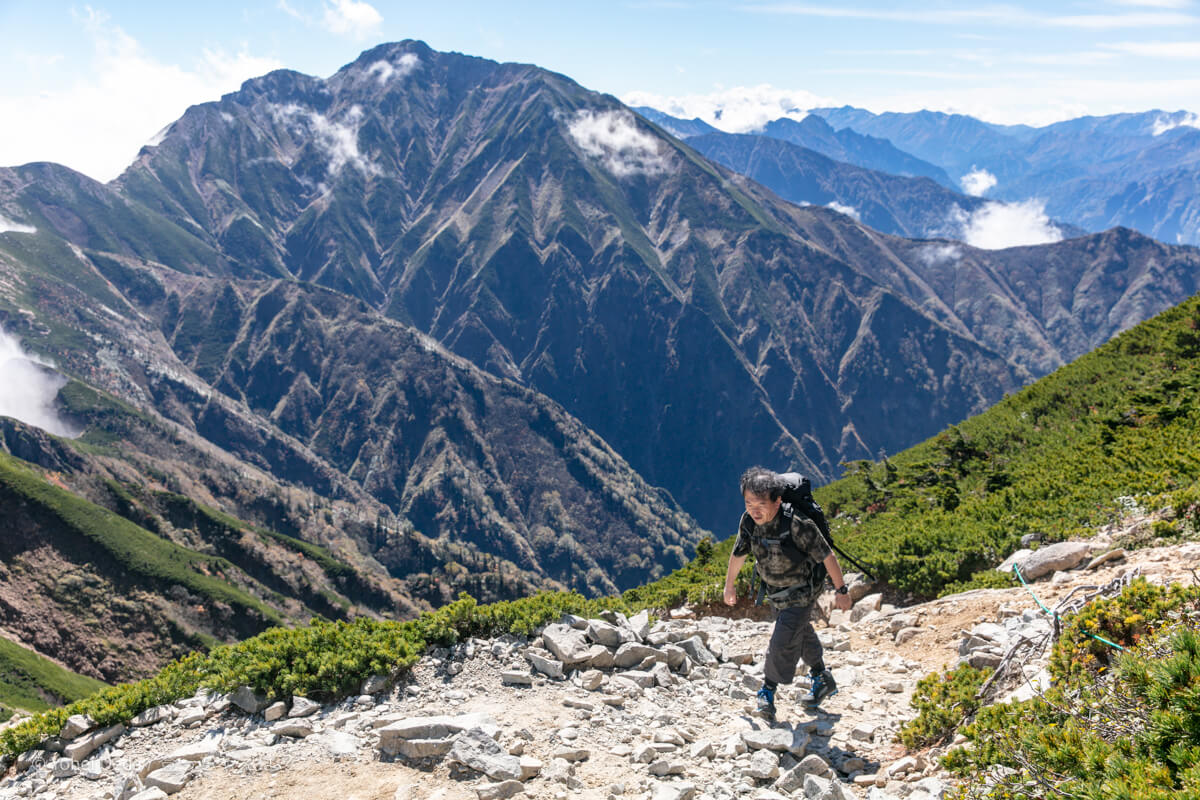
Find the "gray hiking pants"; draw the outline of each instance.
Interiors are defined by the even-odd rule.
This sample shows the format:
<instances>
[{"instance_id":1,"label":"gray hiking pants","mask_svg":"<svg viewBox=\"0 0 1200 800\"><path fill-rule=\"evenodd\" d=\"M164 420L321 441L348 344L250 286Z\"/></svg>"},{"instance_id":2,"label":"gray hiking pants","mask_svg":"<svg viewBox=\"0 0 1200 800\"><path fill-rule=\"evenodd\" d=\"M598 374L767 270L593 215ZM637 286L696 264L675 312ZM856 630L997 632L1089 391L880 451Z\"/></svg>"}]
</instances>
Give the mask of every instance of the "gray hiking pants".
<instances>
[{"instance_id":1,"label":"gray hiking pants","mask_svg":"<svg viewBox=\"0 0 1200 800\"><path fill-rule=\"evenodd\" d=\"M802 659L809 668L823 663L823 648L810 619L812 604L785 608L778 611L766 654L764 668L765 678L780 684L792 683L798 663Z\"/></svg>"}]
</instances>

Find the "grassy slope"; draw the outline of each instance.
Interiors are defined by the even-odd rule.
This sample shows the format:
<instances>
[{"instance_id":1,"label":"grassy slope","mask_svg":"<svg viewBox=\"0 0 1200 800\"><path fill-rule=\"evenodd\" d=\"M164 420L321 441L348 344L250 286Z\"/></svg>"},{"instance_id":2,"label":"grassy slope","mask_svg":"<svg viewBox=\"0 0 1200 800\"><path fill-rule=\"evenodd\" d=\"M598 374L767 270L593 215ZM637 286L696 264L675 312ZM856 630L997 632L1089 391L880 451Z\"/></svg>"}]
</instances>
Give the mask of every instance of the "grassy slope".
<instances>
[{"instance_id":1,"label":"grassy slope","mask_svg":"<svg viewBox=\"0 0 1200 800\"><path fill-rule=\"evenodd\" d=\"M35 713L50 708L52 702L72 702L93 694L107 686L103 682L74 673L48 660L34 652L4 638L0 638L0 718L7 718L15 708Z\"/></svg>"},{"instance_id":2,"label":"grassy slope","mask_svg":"<svg viewBox=\"0 0 1200 800\"><path fill-rule=\"evenodd\" d=\"M960 425L884 461L849 464L844 478L816 491L840 545L898 589L923 598L978 585L1005 585L1009 579L990 569L1018 547L1022 534L1039 533L1050 539L1064 539L1119 517L1129 503L1149 509L1172 508L1176 519L1160 524L1158 534L1180 536L1194 534L1200 511L1200 299L1193 298L1131 330ZM661 580L626 594L627 599L665 606L685 598L700 602L715 602L731 542L726 539L714 552Z\"/></svg>"},{"instance_id":3,"label":"grassy slope","mask_svg":"<svg viewBox=\"0 0 1200 800\"><path fill-rule=\"evenodd\" d=\"M74 495L43 480L14 457L0 452L0 495L30 506L39 514L55 519L63 534L79 539L81 546L102 552L143 581L166 588L177 584L200 596L228 604L241 613L251 613L277 623L283 621L278 613L248 593L214 576L233 567L228 562L186 549L165 540L121 517Z\"/></svg>"}]
</instances>

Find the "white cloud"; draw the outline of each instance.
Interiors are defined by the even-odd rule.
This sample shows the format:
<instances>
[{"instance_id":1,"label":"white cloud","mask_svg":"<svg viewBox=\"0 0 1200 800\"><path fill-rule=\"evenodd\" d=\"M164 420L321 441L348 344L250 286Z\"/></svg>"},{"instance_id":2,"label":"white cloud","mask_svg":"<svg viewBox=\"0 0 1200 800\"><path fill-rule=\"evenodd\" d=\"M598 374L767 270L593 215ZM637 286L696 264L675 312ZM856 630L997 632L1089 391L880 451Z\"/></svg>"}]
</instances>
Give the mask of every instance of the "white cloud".
<instances>
[{"instance_id":1,"label":"white cloud","mask_svg":"<svg viewBox=\"0 0 1200 800\"><path fill-rule=\"evenodd\" d=\"M960 183L966 193L972 196L982 196L997 184L997 178L986 169L976 168L960 178Z\"/></svg>"},{"instance_id":2,"label":"white cloud","mask_svg":"<svg viewBox=\"0 0 1200 800\"><path fill-rule=\"evenodd\" d=\"M723 131L734 133L742 133L761 129L768 122L782 118L788 118L798 121L806 117L810 108L833 105L833 100L802 90L780 89L765 84L757 86L721 89L711 93L680 96L668 96L642 91L632 92L620 98L629 106L648 106L671 115L687 119L697 118Z\"/></svg>"},{"instance_id":3,"label":"white cloud","mask_svg":"<svg viewBox=\"0 0 1200 800\"><path fill-rule=\"evenodd\" d=\"M887 22L938 25L985 24L1035 28L1050 26L1091 30L1102 29L1124 29L1136 27L1176 27L1195 24L1198 19L1192 15L1168 11L1132 12L1110 14L1047 15L1009 5L963 9L940 8L930 9L857 8L847 5L822 5L780 2L743 5L743 10L751 12L837 19L863 19ZM1169 0L1162 2L1135 3L1137 5L1164 8L1178 8Z\"/></svg>"},{"instance_id":4,"label":"white cloud","mask_svg":"<svg viewBox=\"0 0 1200 800\"><path fill-rule=\"evenodd\" d=\"M282 66L277 60L258 57L243 51L231 54L219 49L204 50L199 62L189 67L158 61L143 51L140 44L98 11L90 10L79 20L95 45L90 69L80 70L74 83L61 91L21 94L20 83L11 83L0 100L0 120L22 120L21 124L0 124L0 165L14 165L34 161L56 161L104 182L116 177L131 163L148 137L182 115L188 106L212 100L238 88L242 82Z\"/></svg>"},{"instance_id":5,"label":"white cloud","mask_svg":"<svg viewBox=\"0 0 1200 800\"><path fill-rule=\"evenodd\" d=\"M358 149L358 127L364 114L359 106L353 106L346 112L341 122L335 121L317 112L294 104L274 108L275 119L294 121L304 128L315 145L323 151L328 158L327 177L334 177L348 165L366 175L380 175L382 169Z\"/></svg>"},{"instance_id":6,"label":"white cloud","mask_svg":"<svg viewBox=\"0 0 1200 800\"><path fill-rule=\"evenodd\" d=\"M325 28L334 34L350 36L356 39L365 39L376 34L384 19L373 6L360 0L333 0L326 3L322 21Z\"/></svg>"},{"instance_id":7,"label":"white cloud","mask_svg":"<svg viewBox=\"0 0 1200 800\"><path fill-rule=\"evenodd\" d=\"M1101 45L1106 48L1115 51L1143 57L1177 60L1200 60L1200 41L1147 41L1110 43Z\"/></svg>"},{"instance_id":8,"label":"white cloud","mask_svg":"<svg viewBox=\"0 0 1200 800\"><path fill-rule=\"evenodd\" d=\"M1153 126L1152 132L1154 136L1158 136L1171 130L1181 127L1185 127L1200 128L1200 117L1195 113L1185 112L1181 115L1177 114L1161 116L1156 120Z\"/></svg>"},{"instance_id":9,"label":"white cloud","mask_svg":"<svg viewBox=\"0 0 1200 800\"><path fill-rule=\"evenodd\" d=\"M951 222L958 227L961 239L971 246L983 249L1001 249L1018 246L1050 243L1062 240L1064 235L1051 221L1045 213L1044 202L1035 199L1012 203L990 202L969 214L957 207L951 215Z\"/></svg>"},{"instance_id":10,"label":"white cloud","mask_svg":"<svg viewBox=\"0 0 1200 800\"><path fill-rule=\"evenodd\" d=\"M419 57L413 53L404 53L395 65L386 60L375 61L367 70L367 75L376 75L381 86L393 78L402 78L413 72L420 64Z\"/></svg>"},{"instance_id":11,"label":"white cloud","mask_svg":"<svg viewBox=\"0 0 1200 800\"><path fill-rule=\"evenodd\" d=\"M635 174L655 175L667 171L667 162L661 151L661 142L653 135L639 129L633 115L626 111L605 111L579 110L568 124L568 132L582 150L588 155L602 161L607 169L619 178Z\"/></svg>"},{"instance_id":12,"label":"white cloud","mask_svg":"<svg viewBox=\"0 0 1200 800\"><path fill-rule=\"evenodd\" d=\"M957 261L963 253L960 246L950 243L931 244L931 243L920 248L916 253L917 258L928 267L934 267L943 264Z\"/></svg>"},{"instance_id":13,"label":"white cloud","mask_svg":"<svg viewBox=\"0 0 1200 800\"><path fill-rule=\"evenodd\" d=\"M58 391L66 384L66 377L51 371L52 365L24 351L18 339L0 330L0 415L15 418L27 424L41 428L55 435L70 437L78 436L82 432L60 417L54 405Z\"/></svg>"},{"instance_id":14,"label":"white cloud","mask_svg":"<svg viewBox=\"0 0 1200 800\"><path fill-rule=\"evenodd\" d=\"M856 208L834 201L832 201L826 205L829 208L840 213L851 217L857 220L861 221L860 215Z\"/></svg>"},{"instance_id":15,"label":"white cloud","mask_svg":"<svg viewBox=\"0 0 1200 800\"><path fill-rule=\"evenodd\" d=\"M1139 7L1165 8L1174 9L1182 9L1187 7L1191 4L1192 0L1112 0L1119 5L1123 5Z\"/></svg>"},{"instance_id":16,"label":"white cloud","mask_svg":"<svg viewBox=\"0 0 1200 800\"><path fill-rule=\"evenodd\" d=\"M0 234L10 232L28 234L35 234L37 231L36 227L26 225L13 221L0 214Z\"/></svg>"}]
</instances>

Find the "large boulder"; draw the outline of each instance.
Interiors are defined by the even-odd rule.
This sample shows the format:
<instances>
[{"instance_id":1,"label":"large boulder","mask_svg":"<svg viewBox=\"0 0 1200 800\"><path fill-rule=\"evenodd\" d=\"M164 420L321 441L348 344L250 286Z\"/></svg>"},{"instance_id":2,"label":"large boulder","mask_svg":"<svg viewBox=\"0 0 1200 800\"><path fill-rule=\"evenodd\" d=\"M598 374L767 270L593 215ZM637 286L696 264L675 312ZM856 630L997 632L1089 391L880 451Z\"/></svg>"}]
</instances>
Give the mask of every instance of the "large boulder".
<instances>
[{"instance_id":1,"label":"large boulder","mask_svg":"<svg viewBox=\"0 0 1200 800\"><path fill-rule=\"evenodd\" d=\"M480 728L473 728L458 734L446 758L452 762L458 763L483 774L496 781L519 780L522 776L522 769L520 759L505 752L493 737Z\"/></svg>"},{"instance_id":2,"label":"large boulder","mask_svg":"<svg viewBox=\"0 0 1200 800\"><path fill-rule=\"evenodd\" d=\"M545 646L565 667L570 667L588 662L595 655L591 650L591 646L584 632L563 624L555 623L546 626L542 633L542 638Z\"/></svg>"},{"instance_id":3,"label":"large boulder","mask_svg":"<svg viewBox=\"0 0 1200 800\"><path fill-rule=\"evenodd\" d=\"M590 620L586 635L591 641L614 649L625 643L639 641L639 637L627 625L623 626L599 620Z\"/></svg>"},{"instance_id":4,"label":"large boulder","mask_svg":"<svg viewBox=\"0 0 1200 800\"><path fill-rule=\"evenodd\" d=\"M1022 577L1027 581L1032 581L1057 571L1073 569L1088 560L1091 554L1091 544L1083 542L1059 542L1033 550L1023 550L1013 554L1000 565L996 570L1011 572L1014 565L1018 568Z\"/></svg>"}]
</instances>

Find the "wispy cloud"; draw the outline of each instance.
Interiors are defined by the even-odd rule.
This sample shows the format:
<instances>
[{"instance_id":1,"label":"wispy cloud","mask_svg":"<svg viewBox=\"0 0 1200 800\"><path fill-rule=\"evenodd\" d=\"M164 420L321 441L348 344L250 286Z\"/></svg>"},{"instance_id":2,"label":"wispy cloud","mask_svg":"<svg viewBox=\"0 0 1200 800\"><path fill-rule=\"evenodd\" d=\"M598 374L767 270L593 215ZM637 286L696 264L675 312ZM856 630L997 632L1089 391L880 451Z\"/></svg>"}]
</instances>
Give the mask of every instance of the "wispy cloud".
<instances>
[{"instance_id":1,"label":"wispy cloud","mask_svg":"<svg viewBox=\"0 0 1200 800\"><path fill-rule=\"evenodd\" d=\"M94 50L89 70L80 70L73 84L62 90L22 95L20 84L12 84L0 99L0 120L22 120L22 124L0 125L0 164L18 164L36 160L55 160L104 182L115 177L131 163L146 139L180 116L191 105L212 100L240 87L242 82L282 66L276 59L256 56L244 50L234 53L215 48L203 50L200 60L190 67L160 61L145 52L140 44L101 12L90 9L75 18L91 38Z\"/></svg>"},{"instance_id":2,"label":"wispy cloud","mask_svg":"<svg viewBox=\"0 0 1200 800\"><path fill-rule=\"evenodd\" d=\"M1193 0L1109 0L1109 2L1124 6L1156 8L1167 9L1180 9L1187 8L1192 5Z\"/></svg>"},{"instance_id":3,"label":"wispy cloud","mask_svg":"<svg viewBox=\"0 0 1200 800\"><path fill-rule=\"evenodd\" d=\"M962 250L960 246L948 243L936 244L931 243L920 248L916 253L918 259L928 267L935 267L940 265L957 261L962 256Z\"/></svg>"},{"instance_id":4,"label":"wispy cloud","mask_svg":"<svg viewBox=\"0 0 1200 800\"><path fill-rule=\"evenodd\" d=\"M766 84L753 87L734 87L707 94L695 94L680 96L666 96L644 91L632 92L622 97L623 102L632 106L649 106L673 116L689 119L698 118L711 125L726 132L741 133L758 130L771 121L783 118L802 120L811 108L833 104L832 100L803 90L779 89Z\"/></svg>"},{"instance_id":5,"label":"wispy cloud","mask_svg":"<svg viewBox=\"0 0 1200 800\"><path fill-rule=\"evenodd\" d=\"M1155 120L1151 133L1155 136L1159 136L1171 130L1181 127L1185 127L1200 128L1200 117L1196 113L1186 112L1180 114L1164 115Z\"/></svg>"},{"instance_id":6,"label":"wispy cloud","mask_svg":"<svg viewBox=\"0 0 1200 800\"><path fill-rule=\"evenodd\" d=\"M625 111L607 111L579 110L567 125L569 134L588 156L600 160L611 173L618 177L625 177L636 174L659 174L667 170L666 160L661 151L661 143L657 137L640 129L633 115Z\"/></svg>"},{"instance_id":7,"label":"wispy cloud","mask_svg":"<svg viewBox=\"0 0 1200 800\"><path fill-rule=\"evenodd\" d=\"M328 178L335 178L345 167L349 166L368 176L382 174L381 168L358 149L358 130L363 114L361 107L354 106L344 115L342 121L337 121L315 111L293 104L274 108L274 116L278 120L299 125L308 135L313 144L323 152L328 159L326 174Z\"/></svg>"},{"instance_id":8,"label":"wispy cloud","mask_svg":"<svg viewBox=\"0 0 1200 800\"><path fill-rule=\"evenodd\" d=\"M833 201L827 204L827 207L842 214L849 216L857 220L861 220L858 210L852 206L843 204L836 201Z\"/></svg>"},{"instance_id":9,"label":"wispy cloud","mask_svg":"<svg viewBox=\"0 0 1200 800\"><path fill-rule=\"evenodd\" d=\"M1141 57L1174 60L1200 60L1200 41L1151 41L1107 43L1100 46L1117 52L1135 55Z\"/></svg>"},{"instance_id":10,"label":"wispy cloud","mask_svg":"<svg viewBox=\"0 0 1200 800\"><path fill-rule=\"evenodd\" d=\"M81 432L61 416L55 408L57 393L67 382L65 377L53 371L53 365L25 351L17 338L0 329L0 415L14 418L59 436L76 437Z\"/></svg>"},{"instance_id":11,"label":"wispy cloud","mask_svg":"<svg viewBox=\"0 0 1200 800\"><path fill-rule=\"evenodd\" d=\"M332 33L361 40L376 34L382 25L383 17L374 6L361 0L334 0L326 3L322 19L323 26Z\"/></svg>"},{"instance_id":12,"label":"wispy cloud","mask_svg":"<svg viewBox=\"0 0 1200 800\"><path fill-rule=\"evenodd\" d=\"M1041 22L1047 25L1088 30L1120 30L1132 28L1175 28L1194 25L1200 22L1200 17L1182 13L1148 12L1104 15L1072 15L1042 18Z\"/></svg>"},{"instance_id":13,"label":"wispy cloud","mask_svg":"<svg viewBox=\"0 0 1200 800\"><path fill-rule=\"evenodd\" d=\"M971 246L983 249L1001 249L1018 246L1050 243L1062 240L1063 234L1046 215L1043 202L1033 200L1012 203L990 202L971 213L956 208L950 220L959 227L961 239Z\"/></svg>"},{"instance_id":14,"label":"wispy cloud","mask_svg":"<svg viewBox=\"0 0 1200 800\"><path fill-rule=\"evenodd\" d=\"M416 70L420 63L419 57L414 53L405 53L394 64L386 60L377 61L370 65L367 72L377 76L380 85L384 85L392 79L404 77Z\"/></svg>"},{"instance_id":15,"label":"wispy cloud","mask_svg":"<svg viewBox=\"0 0 1200 800\"><path fill-rule=\"evenodd\" d=\"M962 9L903 9L861 8L790 3L767 3L743 6L744 10L757 13L914 23L924 25L954 26L968 24L988 24L1012 26L1049 26L1093 30L1159 27L1175 27L1194 24L1200 20L1197 16L1171 11L1132 12L1108 14L1046 15L1013 6L999 6Z\"/></svg>"},{"instance_id":16,"label":"wispy cloud","mask_svg":"<svg viewBox=\"0 0 1200 800\"><path fill-rule=\"evenodd\" d=\"M35 234L37 231L36 227L23 224L13 221L0 214L0 234L9 232L27 234Z\"/></svg>"}]
</instances>

